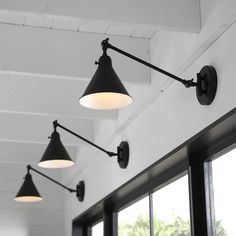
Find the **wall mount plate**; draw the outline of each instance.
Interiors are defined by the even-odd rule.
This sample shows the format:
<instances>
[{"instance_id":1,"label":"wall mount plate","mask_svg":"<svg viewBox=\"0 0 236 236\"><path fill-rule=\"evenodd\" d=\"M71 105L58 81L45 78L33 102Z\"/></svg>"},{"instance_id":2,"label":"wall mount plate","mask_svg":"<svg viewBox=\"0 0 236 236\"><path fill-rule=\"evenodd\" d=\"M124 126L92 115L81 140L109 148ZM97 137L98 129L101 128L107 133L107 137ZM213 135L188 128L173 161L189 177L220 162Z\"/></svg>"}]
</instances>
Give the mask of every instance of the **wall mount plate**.
<instances>
[{"instance_id":1,"label":"wall mount plate","mask_svg":"<svg viewBox=\"0 0 236 236\"><path fill-rule=\"evenodd\" d=\"M204 66L201 70L197 75L196 95L198 100L201 105L210 105L213 101L215 97L217 88L217 74L215 68L212 66Z\"/></svg>"},{"instance_id":2,"label":"wall mount plate","mask_svg":"<svg viewBox=\"0 0 236 236\"><path fill-rule=\"evenodd\" d=\"M79 201L82 202L84 199L85 190L85 186L84 181L80 181L76 187L76 195Z\"/></svg>"},{"instance_id":3,"label":"wall mount plate","mask_svg":"<svg viewBox=\"0 0 236 236\"><path fill-rule=\"evenodd\" d=\"M117 159L118 163L120 167L120 168L124 169L128 166L129 160L129 145L127 141L122 141L118 147L117 148L117 154L118 152Z\"/></svg>"}]
</instances>

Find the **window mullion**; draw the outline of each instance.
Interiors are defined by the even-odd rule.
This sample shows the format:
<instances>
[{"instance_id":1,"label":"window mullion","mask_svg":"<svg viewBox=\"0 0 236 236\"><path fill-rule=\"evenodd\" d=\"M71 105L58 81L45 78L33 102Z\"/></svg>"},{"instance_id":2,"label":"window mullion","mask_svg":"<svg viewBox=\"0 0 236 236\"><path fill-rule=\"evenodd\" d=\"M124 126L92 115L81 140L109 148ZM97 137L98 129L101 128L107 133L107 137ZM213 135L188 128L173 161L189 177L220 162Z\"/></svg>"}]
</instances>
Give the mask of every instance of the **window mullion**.
<instances>
[{"instance_id":1,"label":"window mullion","mask_svg":"<svg viewBox=\"0 0 236 236\"><path fill-rule=\"evenodd\" d=\"M214 201L214 194L213 185L212 166L212 162L205 162L204 166L205 172L205 177L206 195L207 212L208 230L208 235L215 236L216 236L215 227L215 220Z\"/></svg>"},{"instance_id":2,"label":"window mullion","mask_svg":"<svg viewBox=\"0 0 236 236\"><path fill-rule=\"evenodd\" d=\"M149 193L149 213L150 229L150 236L154 236L154 222L153 207L153 194L151 193Z\"/></svg>"},{"instance_id":3,"label":"window mullion","mask_svg":"<svg viewBox=\"0 0 236 236\"><path fill-rule=\"evenodd\" d=\"M91 227L88 227L84 229L84 234L82 235L91 236L92 236L92 232Z\"/></svg>"},{"instance_id":4,"label":"window mullion","mask_svg":"<svg viewBox=\"0 0 236 236\"><path fill-rule=\"evenodd\" d=\"M205 184L205 180L204 163L198 155L194 155L189 157L189 167L188 171L189 183L189 188L191 219L191 226L192 236L206 236L208 235L207 216L207 206L206 201Z\"/></svg>"},{"instance_id":5,"label":"window mullion","mask_svg":"<svg viewBox=\"0 0 236 236\"><path fill-rule=\"evenodd\" d=\"M114 212L110 209L104 208L104 236L117 236L118 229L117 222L117 213Z\"/></svg>"}]
</instances>

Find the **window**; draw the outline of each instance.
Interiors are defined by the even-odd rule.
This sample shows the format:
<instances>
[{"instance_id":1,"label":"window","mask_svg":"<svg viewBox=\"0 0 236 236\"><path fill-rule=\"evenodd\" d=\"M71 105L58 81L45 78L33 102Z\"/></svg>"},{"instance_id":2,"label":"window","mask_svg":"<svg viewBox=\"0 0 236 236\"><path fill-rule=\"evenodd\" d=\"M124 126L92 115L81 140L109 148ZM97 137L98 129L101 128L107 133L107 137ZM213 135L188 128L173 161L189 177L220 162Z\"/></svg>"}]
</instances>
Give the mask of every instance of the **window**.
<instances>
[{"instance_id":1,"label":"window","mask_svg":"<svg viewBox=\"0 0 236 236\"><path fill-rule=\"evenodd\" d=\"M92 236L103 236L103 221L97 224L92 227Z\"/></svg>"},{"instance_id":2,"label":"window","mask_svg":"<svg viewBox=\"0 0 236 236\"><path fill-rule=\"evenodd\" d=\"M118 213L118 236L145 236L150 235L149 211L149 199L150 198L146 197L145 198L126 208Z\"/></svg>"},{"instance_id":3,"label":"window","mask_svg":"<svg viewBox=\"0 0 236 236\"><path fill-rule=\"evenodd\" d=\"M235 236L236 234L235 220L236 204L235 205L236 195L235 187L236 173L235 169L236 167L236 148L213 161L212 162L212 169L213 183L214 197L215 219L215 226L216 236Z\"/></svg>"},{"instance_id":4,"label":"window","mask_svg":"<svg viewBox=\"0 0 236 236\"><path fill-rule=\"evenodd\" d=\"M215 159L222 151L236 146L236 108L217 121L175 149L156 163L145 170L130 181L103 200L94 206L83 216L74 222L78 229L72 236L91 236L91 229L93 228L92 236L98 236L103 235L103 231L98 234L99 230L95 230L95 226L91 228L91 225L99 219L104 219L105 225L105 236L117 235L120 236L189 236L193 235L202 236L236 236L236 227L234 226L236 207L235 201L236 197L236 191L234 190L236 175L236 149L228 152ZM183 173L188 173L184 177Z\"/></svg>"},{"instance_id":5,"label":"window","mask_svg":"<svg viewBox=\"0 0 236 236\"><path fill-rule=\"evenodd\" d=\"M187 176L185 176L173 182L162 188L153 194L154 228L154 235L163 235L170 236L168 235L181 236L187 236L191 235L190 222L189 196L188 181Z\"/></svg>"},{"instance_id":6,"label":"window","mask_svg":"<svg viewBox=\"0 0 236 236\"><path fill-rule=\"evenodd\" d=\"M152 228L154 229L153 234L159 236L159 235L172 236L191 236L190 221L189 199L188 180L187 176L185 176L169 184L152 194L142 199L128 207L118 213L118 236L148 236L152 235ZM150 223L153 222L153 225Z\"/></svg>"}]
</instances>

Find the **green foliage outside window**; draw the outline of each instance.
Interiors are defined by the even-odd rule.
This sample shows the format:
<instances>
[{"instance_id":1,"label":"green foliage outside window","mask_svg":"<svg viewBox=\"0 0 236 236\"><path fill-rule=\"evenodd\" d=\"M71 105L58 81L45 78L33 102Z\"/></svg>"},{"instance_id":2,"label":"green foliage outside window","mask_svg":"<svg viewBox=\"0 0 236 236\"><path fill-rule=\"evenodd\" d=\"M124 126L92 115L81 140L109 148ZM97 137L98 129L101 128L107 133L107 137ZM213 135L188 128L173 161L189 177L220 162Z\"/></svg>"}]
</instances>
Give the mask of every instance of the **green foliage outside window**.
<instances>
[{"instance_id":1,"label":"green foliage outside window","mask_svg":"<svg viewBox=\"0 0 236 236\"><path fill-rule=\"evenodd\" d=\"M189 236L191 235L190 228L190 224L189 220L184 220L180 218L182 217L177 216L172 223L159 220L158 219L157 217L154 217L154 229L155 227L154 233L155 231L154 236ZM133 224L130 224L123 222L119 225L118 235L121 236L150 236L150 231L149 216L145 215L140 215ZM216 221L216 235L219 236L227 236L227 234L220 221Z\"/></svg>"}]
</instances>

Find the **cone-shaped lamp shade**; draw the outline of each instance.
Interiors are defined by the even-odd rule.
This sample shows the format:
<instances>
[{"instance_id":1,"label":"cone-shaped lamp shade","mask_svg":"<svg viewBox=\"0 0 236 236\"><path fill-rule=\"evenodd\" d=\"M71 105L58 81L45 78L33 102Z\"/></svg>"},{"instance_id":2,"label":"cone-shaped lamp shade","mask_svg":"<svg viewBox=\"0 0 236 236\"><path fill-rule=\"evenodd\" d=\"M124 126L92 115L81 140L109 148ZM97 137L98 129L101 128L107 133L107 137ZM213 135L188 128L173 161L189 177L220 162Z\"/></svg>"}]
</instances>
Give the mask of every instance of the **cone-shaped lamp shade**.
<instances>
[{"instance_id":1,"label":"cone-shaped lamp shade","mask_svg":"<svg viewBox=\"0 0 236 236\"><path fill-rule=\"evenodd\" d=\"M20 189L15 198L15 201L24 202L35 202L43 200L39 193L35 185L32 180L32 176L28 173L27 175L26 173L25 179Z\"/></svg>"},{"instance_id":2,"label":"cone-shaped lamp shade","mask_svg":"<svg viewBox=\"0 0 236 236\"><path fill-rule=\"evenodd\" d=\"M80 99L80 104L88 108L97 109L117 109L129 105L132 101L132 97L131 97L112 67L111 58L105 54L100 57L97 70L92 78L83 95Z\"/></svg>"},{"instance_id":3,"label":"cone-shaped lamp shade","mask_svg":"<svg viewBox=\"0 0 236 236\"><path fill-rule=\"evenodd\" d=\"M62 143L60 139L60 136L58 132L56 131L54 131L51 136L51 139L43 155L41 161L37 164L41 167L46 168L63 168L68 167L74 165L74 163L72 159L70 157L68 153Z\"/></svg>"}]
</instances>

